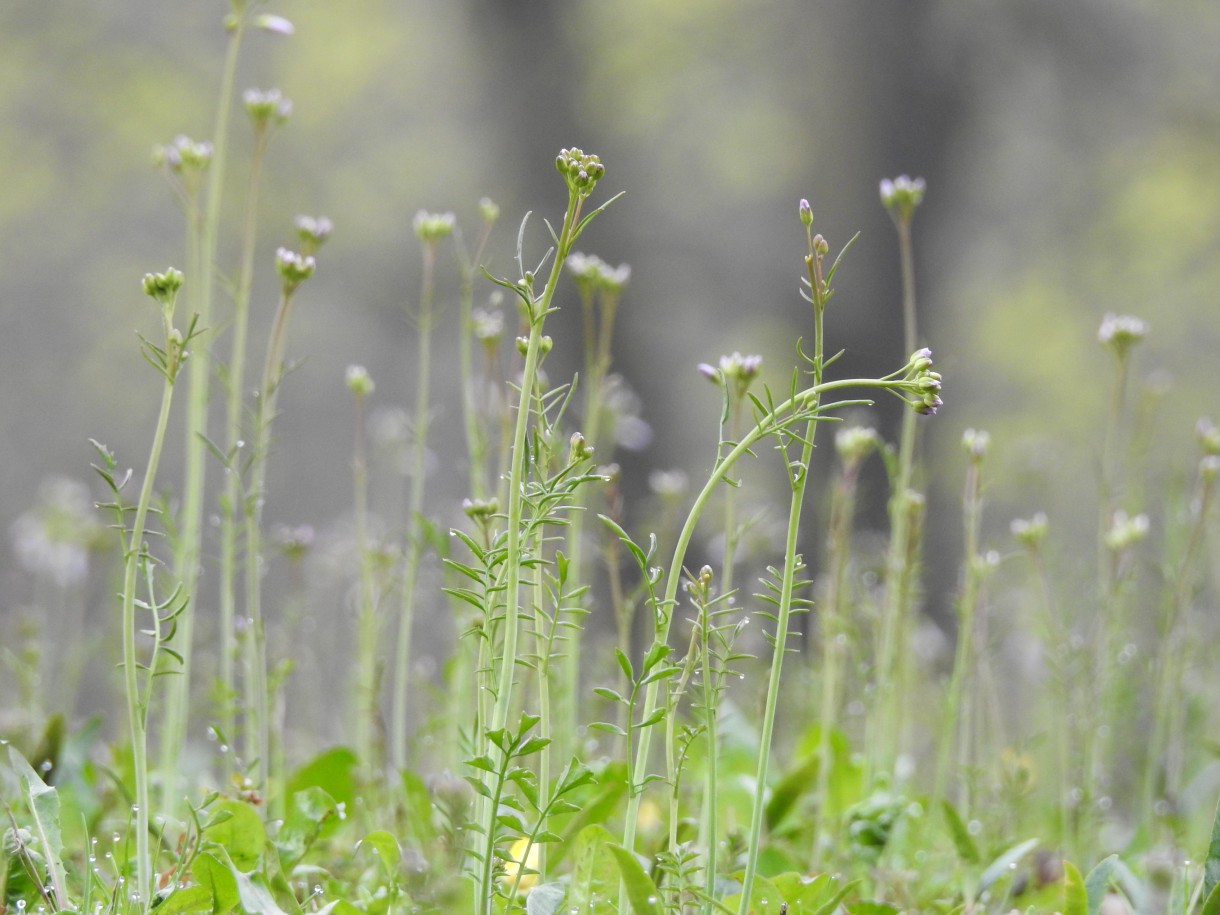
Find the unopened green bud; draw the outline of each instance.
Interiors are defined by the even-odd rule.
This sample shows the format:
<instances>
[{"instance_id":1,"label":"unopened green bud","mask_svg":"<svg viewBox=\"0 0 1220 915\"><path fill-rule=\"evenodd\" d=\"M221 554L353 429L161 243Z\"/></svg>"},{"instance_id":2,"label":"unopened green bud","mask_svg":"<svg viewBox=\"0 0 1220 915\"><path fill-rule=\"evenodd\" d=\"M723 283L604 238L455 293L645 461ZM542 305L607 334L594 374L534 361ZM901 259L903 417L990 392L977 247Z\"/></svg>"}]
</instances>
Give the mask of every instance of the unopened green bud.
<instances>
[{"instance_id":1,"label":"unopened green bud","mask_svg":"<svg viewBox=\"0 0 1220 915\"><path fill-rule=\"evenodd\" d=\"M821 234L816 234L812 240L812 245L814 253L819 256L825 256L829 250L829 245Z\"/></svg>"},{"instance_id":2,"label":"unopened green bud","mask_svg":"<svg viewBox=\"0 0 1220 915\"><path fill-rule=\"evenodd\" d=\"M285 36L292 36L295 32L295 27L292 22L282 16L269 14L263 14L256 17L253 21L255 27L266 31Z\"/></svg>"},{"instance_id":3,"label":"unopened green bud","mask_svg":"<svg viewBox=\"0 0 1220 915\"><path fill-rule=\"evenodd\" d=\"M484 197L479 200L478 205L480 216L484 222L490 225L496 222L500 214L500 209L498 205L488 197Z\"/></svg>"},{"instance_id":4,"label":"unopened green bud","mask_svg":"<svg viewBox=\"0 0 1220 915\"><path fill-rule=\"evenodd\" d=\"M364 398L373 392L375 385L368 372L364 366L356 365L349 365L346 370L346 383L349 390L358 398Z\"/></svg>"},{"instance_id":5,"label":"unopened green bud","mask_svg":"<svg viewBox=\"0 0 1220 915\"><path fill-rule=\"evenodd\" d=\"M142 282L143 290L145 294L155 299L163 306L172 306L176 298L177 293L184 281L184 276L181 271L171 267L162 273L149 273L144 275Z\"/></svg>"},{"instance_id":6,"label":"unopened green bud","mask_svg":"<svg viewBox=\"0 0 1220 915\"><path fill-rule=\"evenodd\" d=\"M527 354L529 343L529 338L525 336L517 336L515 340L516 349L520 355L524 356Z\"/></svg>"},{"instance_id":7,"label":"unopened green bud","mask_svg":"<svg viewBox=\"0 0 1220 915\"><path fill-rule=\"evenodd\" d=\"M1201 479L1205 482L1209 483L1215 480L1220 470L1220 455L1216 454L1207 454L1201 459L1199 467L1199 472Z\"/></svg>"},{"instance_id":8,"label":"unopened green bud","mask_svg":"<svg viewBox=\"0 0 1220 915\"><path fill-rule=\"evenodd\" d=\"M546 355L553 349L553 341L552 337L548 335L541 336L539 343L539 349L540 355Z\"/></svg>"},{"instance_id":9,"label":"unopened green bud","mask_svg":"<svg viewBox=\"0 0 1220 915\"><path fill-rule=\"evenodd\" d=\"M570 439L569 460L569 464L574 464L592 457L594 452L593 447L588 444L582 433L578 432L574 432Z\"/></svg>"},{"instance_id":10,"label":"unopened green bud","mask_svg":"<svg viewBox=\"0 0 1220 915\"><path fill-rule=\"evenodd\" d=\"M806 227L811 226L813 219L813 215L811 207L807 199L802 198L799 203L799 213L801 221Z\"/></svg>"}]
</instances>

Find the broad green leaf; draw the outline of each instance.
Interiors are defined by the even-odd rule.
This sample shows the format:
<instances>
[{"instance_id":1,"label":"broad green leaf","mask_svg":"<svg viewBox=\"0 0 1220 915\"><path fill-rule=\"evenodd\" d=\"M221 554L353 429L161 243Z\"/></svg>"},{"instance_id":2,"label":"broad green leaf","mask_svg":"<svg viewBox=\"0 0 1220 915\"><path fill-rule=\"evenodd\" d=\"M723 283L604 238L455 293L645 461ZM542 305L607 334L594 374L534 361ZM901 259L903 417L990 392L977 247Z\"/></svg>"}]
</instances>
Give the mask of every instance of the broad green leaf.
<instances>
[{"instance_id":1,"label":"broad green leaf","mask_svg":"<svg viewBox=\"0 0 1220 915\"><path fill-rule=\"evenodd\" d=\"M1206 898L1202 908L1199 915L1220 915L1220 884L1212 889Z\"/></svg>"},{"instance_id":2,"label":"broad green leaf","mask_svg":"<svg viewBox=\"0 0 1220 915\"><path fill-rule=\"evenodd\" d=\"M609 832L602 826L595 824L584 827L577 836L573 856L573 870L569 884L567 906L571 910L581 912L599 911L608 904L613 905L617 897L619 885L619 868L609 848L614 842Z\"/></svg>"},{"instance_id":3,"label":"broad green leaf","mask_svg":"<svg viewBox=\"0 0 1220 915\"><path fill-rule=\"evenodd\" d=\"M323 790L332 797L340 809L352 809L356 794L356 771L358 767L358 760L354 752L345 747L335 747L318 755L293 773L285 786L286 796L290 797L298 792L315 786ZM343 819L335 816L324 823L321 830L321 836L329 836L339 829Z\"/></svg>"},{"instance_id":4,"label":"broad green leaf","mask_svg":"<svg viewBox=\"0 0 1220 915\"><path fill-rule=\"evenodd\" d=\"M211 854L204 852L196 856L192 863L191 874L197 884L207 889L211 897L211 910L214 915L226 915L239 904L240 898L236 882L228 867Z\"/></svg>"},{"instance_id":5,"label":"broad green leaf","mask_svg":"<svg viewBox=\"0 0 1220 915\"><path fill-rule=\"evenodd\" d=\"M766 878L760 875L756 875L747 910L754 915L781 915L781 908L785 902L778 888ZM731 911L741 911L741 892L722 900L725 906ZM740 881L744 875L738 874L734 876Z\"/></svg>"},{"instance_id":6,"label":"broad green leaf","mask_svg":"<svg viewBox=\"0 0 1220 915\"><path fill-rule=\"evenodd\" d=\"M337 804L329 794L317 786L312 786L292 795L292 808L276 836L275 843L285 870L291 870L292 865L298 862L319 835L323 825L329 818L338 816Z\"/></svg>"},{"instance_id":7,"label":"broad green leaf","mask_svg":"<svg viewBox=\"0 0 1220 915\"><path fill-rule=\"evenodd\" d=\"M633 910L638 915L660 915L661 909L657 887L651 878L645 871L634 854L618 844L611 844L609 848L618 864L620 874Z\"/></svg>"},{"instance_id":8,"label":"broad green leaf","mask_svg":"<svg viewBox=\"0 0 1220 915\"><path fill-rule=\"evenodd\" d=\"M1088 915L1089 907L1087 893L1082 876L1074 864L1068 861L1063 861L1064 877L1064 898L1062 915Z\"/></svg>"},{"instance_id":9,"label":"broad green leaf","mask_svg":"<svg viewBox=\"0 0 1220 915\"><path fill-rule=\"evenodd\" d=\"M196 884L191 886L178 888L167 898L156 907L157 915L182 915L195 912L213 912L213 895L211 889L200 884Z\"/></svg>"},{"instance_id":10,"label":"broad green leaf","mask_svg":"<svg viewBox=\"0 0 1220 915\"><path fill-rule=\"evenodd\" d=\"M816 788L819 759L816 754L810 754L800 761L796 767L785 773L773 790L764 810L765 821L769 832L774 832L780 825L788 814L794 810L799 799L805 794Z\"/></svg>"},{"instance_id":11,"label":"broad green leaf","mask_svg":"<svg viewBox=\"0 0 1220 915\"><path fill-rule=\"evenodd\" d=\"M247 915L288 915L277 903L262 874L257 872L245 874L234 865L231 870L236 883L241 905Z\"/></svg>"},{"instance_id":12,"label":"broad green leaf","mask_svg":"<svg viewBox=\"0 0 1220 915\"><path fill-rule=\"evenodd\" d=\"M964 864L978 864L980 856L977 847L959 813L953 804L947 799L942 799L941 802L945 823L956 848L959 857Z\"/></svg>"},{"instance_id":13,"label":"broad green leaf","mask_svg":"<svg viewBox=\"0 0 1220 915\"><path fill-rule=\"evenodd\" d=\"M397 873L402 856L402 850L396 838L390 832L379 830L368 834L358 843L357 848L368 847L379 859L387 874L392 876Z\"/></svg>"},{"instance_id":14,"label":"broad green leaf","mask_svg":"<svg viewBox=\"0 0 1220 915\"><path fill-rule=\"evenodd\" d=\"M69 901L66 895L65 871L62 861L62 843L60 827L60 803L57 791L46 784L16 749L9 745L9 762L21 781L21 794L31 814L32 824L40 846L39 850L46 861L56 900L60 908L69 908Z\"/></svg>"},{"instance_id":15,"label":"broad green leaf","mask_svg":"<svg viewBox=\"0 0 1220 915\"><path fill-rule=\"evenodd\" d=\"M228 854L234 866L242 872L249 872L257 866L266 843L265 829L259 816L250 805L234 799L223 798L218 801L214 810L214 821L203 830L204 840L221 846Z\"/></svg>"},{"instance_id":16,"label":"broad green leaf","mask_svg":"<svg viewBox=\"0 0 1220 915\"><path fill-rule=\"evenodd\" d=\"M627 791L626 768L624 763L619 762L609 765L596 776L601 789L599 793L583 804L563 829L563 841L554 848L548 851L548 865L554 869L574 847L576 837L588 824L604 822L618 809L621 800Z\"/></svg>"},{"instance_id":17,"label":"broad green leaf","mask_svg":"<svg viewBox=\"0 0 1220 915\"><path fill-rule=\"evenodd\" d=\"M845 905L846 910L852 915L897 915L901 911L893 904L872 900L865 900Z\"/></svg>"},{"instance_id":18,"label":"broad green leaf","mask_svg":"<svg viewBox=\"0 0 1220 915\"><path fill-rule=\"evenodd\" d=\"M1114 872L1119 861L1117 854L1112 854L1100 862L1090 871L1085 880L1085 887L1088 900L1088 915L1098 915L1101 903L1108 889L1111 877Z\"/></svg>"}]
</instances>

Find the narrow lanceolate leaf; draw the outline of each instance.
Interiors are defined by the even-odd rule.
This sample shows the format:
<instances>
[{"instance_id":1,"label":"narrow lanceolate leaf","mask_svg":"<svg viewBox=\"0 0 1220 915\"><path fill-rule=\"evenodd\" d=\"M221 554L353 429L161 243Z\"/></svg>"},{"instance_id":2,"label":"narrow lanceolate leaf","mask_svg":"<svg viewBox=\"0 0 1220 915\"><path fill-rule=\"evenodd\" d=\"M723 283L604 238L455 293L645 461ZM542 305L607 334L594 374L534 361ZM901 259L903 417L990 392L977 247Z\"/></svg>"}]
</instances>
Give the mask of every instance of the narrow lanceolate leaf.
<instances>
[{"instance_id":1,"label":"narrow lanceolate leaf","mask_svg":"<svg viewBox=\"0 0 1220 915\"><path fill-rule=\"evenodd\" d=\"M1108 889L1111 877L1119 861L1117 854L1112 854L1100 862L1090 871L1085 880L1085 886L1088 903L1088 909L1089 915L1098 915L1102 901Z\"/></svg>"},{"instance_id":2,"label":"narrow lanceolate leaf","mask_svg":"<svg viewBox=\"0 0 1220 915\"><path fill-rule=\"evenodd\" d=\"M62 863L62 843L59 819L60 807L58 794L55 789L47 785L17 750L10 745L9 750L10 764L21 780L21 793L31 815L34 831L38 838L41 852L46 860L50 879L58 909L68 908L64 867Z\"/></svg>"},{"instance_id":3,"label":"narrow lanceolate leaf","mask_svg":"<svg viewBox=\"0 0 1220 915\"><path fill-rule=\"evenodd\" d=\"M608 848L616 860L627 895L635 915L660 915L659 894L656 886L651 877L647 874L634 854L618 844L610 844Z\"/></svg>"}]
</instances>

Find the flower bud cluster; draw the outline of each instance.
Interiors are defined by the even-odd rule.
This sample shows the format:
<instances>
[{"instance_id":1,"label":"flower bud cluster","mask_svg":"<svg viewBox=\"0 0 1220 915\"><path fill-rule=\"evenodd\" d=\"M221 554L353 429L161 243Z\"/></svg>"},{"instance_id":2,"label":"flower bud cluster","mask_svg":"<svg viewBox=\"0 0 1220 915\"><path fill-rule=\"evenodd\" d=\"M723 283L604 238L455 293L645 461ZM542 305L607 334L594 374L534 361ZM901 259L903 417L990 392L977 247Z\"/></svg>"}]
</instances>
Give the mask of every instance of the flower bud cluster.
<instances>
[{"instance_id":1,"label":"flower bud cluster","mask_svg":"<svg viewBox=\"0 0 1220 915\"><path fill-rule=\"evenodd\" d=\"M705 606L712 601L712 585L714 577L713 569L708 565L704 565L700 570L697 577L689 577L685 585L685 590L695 603L700 606Z\"/></svg>"},{"instance_id":2,"label":"flower bud cluster","mask_svg":"<svg viewBox=\"0 0 1220 915\"><path fill-rule=\"evenodd\" d=\"M257 128L262 128L270 124L281 125L286 122L292 113L292 101L284 97L279 89L273 88L268 90L249 89L243 93L243 100L247 113Z\"/></svg>"},{"instance_id":3,"label":"flower bud cluster","mask_svg":"<svg viewBox=\"0 0 1220 915\"><path fill-rule=\"evenodd\" d=\"M456 217L452 212L438 213L429 213L420 209L415 215L413 222L414 232L419 239L427 244L434 244L452 235L456 224Z\"/></svg>"},{"instance_id":4,"label":"flower bud cluster","mask_svg":"<svg viewBox=\"0 0 1220 915\"><path fill-rule=\"evenodd\" d=\"M1112 349L1119 359L1124 359L1131 348L1143 339L1149 329L1145 321L1132 316L1125 316L1108 313L1103 319L1098 332L1098 339L1101 344Z\"/></svg>"},{"instance_id":5,"label":"flower bud cluster","mask_svg":"<svg viewBox=\"0 0 1220 915\"><path fill-rule=\"evenodd\" d=\"M177 294L184 281L184 276L182 272L172 267L162 273L149 273L144 275L142 283L144 293L153 298L164 308L172 307L176 299Z\"/></svg>"},{"instance_id":6,"label":"flower bud cluster","mask_svg":"<svg viewBox=\"0 0 1220 915\"><path fill-rule=\"evenodd\" d=\"M851 426L838 429L835 438L835 448L840 458L844 464L853 464L858 463L880 446L880 437L875 428L868 427Z\"/></svg>"},{"instance_id":7,"label":"flower bud cluster","mask_svg":"<svg viewBox=\"0 0 1220 915\"><path fill-rule=\"evenodd\" d=\"M990 441L990 435L985 431L970 428L963 433L962 446L971 462L977 464L982 462L986 455Z\"/></svg>"},{"instance_id":8,"label":"flower bud cluster","mask_svg":"<svg viewBox=\"0 0 1220 915\"><path fill-rule=\"evenodd\" d=\"M474 308L471 315L472 331L475 338L484 344L494 346L503 336L505 327L503 314L499 309L494 310Z\"/></svg>"},{"instance_id":9,"label":"flower bud cluster","mask_svg":"<svg viewBox=\"0 0 1220 915\"><path fill-rule=\"evenodd\" d=\"M578 432L574 432L570 439L569 457L568 461L571 465L592 458L594 453L594 448L587 441L582 433Z\"/></svg>"},{"instance_id":10,"label":"flower bud cluster","mask_svg":"<svg viewBox=\"0 0 1220 915\"><path fill-rule=\"evenodd\" d=\"M1206 455L1220 455L1220 429L1207 416L1198 420L1196 424L1196 435L1201 447Z\"/></svg>"},{"instance_id":11,"label":"flower bud cluster","mask_svg":"<svg viewBox=\"0 0 1220 915\"><path fill-rule=\"evenodd\" d=\"M1104 536L1104 546L1115 554L1133 546L1145 538L1149 531L1150 523L1147 515L1141 513L1130 518L1125 511L1119 510L1114 513L1109 529Z\"/></svg>"},{"instance_id":12,"label":"flower bud cluster","mask_svg":"<svg viewBox=\"0 0 1220 915\"><path fill-rule=\"evenodd\" d=\"M562 149L556 159L556 168L564 178L570 192L574 193L583 198L591 194L596 184L604 175L605 169L598 156L584 153L581 149L574 147L570 149Z\"/></svg>"},{"instance_id":13,"label":"flower bud cluster","mask_svg":"<svg viewBox=\"0 0 1220 915\"><path fill-rule=\"evenodd\" d=\"M720 356L718 368L702 362L696 367L699 372L715 384L728 386L730 392L742 397L759 373L762 365L762 355L743 355L736 351L731 354Z\"/></svg>"},{"instance_id":14,"label":"flower bud cluster","mask_svg":"<svg viewBox=\"0 0 1220 915\"><path fill-rule=\"evenodd\" d=\"M617 295L621 294L631 277L631 267L627 264L621 264L617 267L612 267L595 255L587 255L580 252L573 252L567 259L566 266L576 281L581 297L587 297L596 292Z\"/></svg>"},{"instance_id":15,"label":"flower bud cluster","mask_svg":"<svg viewBox=\"0 0 1220 915\"><path fill-rule=\"evenodd\" d=\"M1045 539L1048 531L1048 520L1045 512L1037 512L1031 519L1014 519L1010 525L1010 531L1019 544L1030 549L1037 549Z\"/></svg>"},{"instance_id":16,"label":"flower bud cluster","mask_svg":"<svg viewBox=\"0 0 1220 915\"><path fill-rule=\"evenodd\" d=\"M300 284L311 277L315 273L316 265L315 258L311 255L306 255L295 252L281 246L277 251L275 260L277 271L281 279L282 292L285 296L291 295Z\"/></svg>"},{"instance_id":17,"label":"flower bud cluster","mask_svg":"<svg viewBox=\"0 0 1220 915\"><path fill-rule=\"evenodd\" d=\"M500 511L500 505L498 499L492 497L488 499L469 498L464 499L462 505L464 513L472 520L482 524L490 522Z\"/></svg>"},{"instance_id":18,"label":"flower bud cluster","mask_svg":"<svg viewBox=\"0 0 1220 915\"><path fill-rule=\"evenodd\" d=\"M482 197L478 203L478 207L480 216L485 223L490 226L498 220L500 213L500 207L488 197Z\"/></svg>"},{"instance_id":19,"label":"flower bud cluster","mask_svg":"<svg viewBox=\"0 0 1220 915\"><path fill-rule=\"evenodd\" d=\"M360 365L349 365L346 370L346 383L349 390L358 398L363 398L371 394L375 387L374 383L366 368Z\"/></svg>"},{"instance_id":20,"label":"flower bud cluster","mask_svg":"<svg viewBox=\"0 0 1220 915\"><path fill-rule=\"evenodd\" d=\"M889 212L895 221L906 222L910 220L915 210L923 200L927 184L922 177L913 179L906 175L893 179L883 179L880 183L880 196L882 204Z\"/></svg>"},{"instance_id":21,"label":"flower bud cluster","mask_svg":"<svg viewBox=\"0 0 1220 915\"><path fill-rule=\"evenodd\" d=\"M153 152L153 165L159 168L163 167L175 174L203 172L210 165L214 152L212 144L208 142L197 142L184 135L178 135L170 144L155 146Z\"/></svg>"},{"instance_id":22,"label":"flower bud cluster","mask_svg":"<svg viewBox=\"0 0 1220 915\"><path fill-rule=\"evenodd\" d=\"M923 348L913 353L907 367L906 380L908 384L908 390L917 395L917 400L909 402L917 412L927 415L935 414L943 402L939 396L942 384L941 374L931 370L933 363L930 349Z\"/></svg>"},{"instance_id":23,"label":"flower bud cluster","mask_svg":"<svg viewBox=\"0 0 1220 915\"><path fill-rule=\"evenodd\" d=\"M305 215L298 215L295 220L297 238L301 245L301 254L311 255L327 241L333 230L333 222L325 216L313 217Z\"/></svg>"}]
</instances>

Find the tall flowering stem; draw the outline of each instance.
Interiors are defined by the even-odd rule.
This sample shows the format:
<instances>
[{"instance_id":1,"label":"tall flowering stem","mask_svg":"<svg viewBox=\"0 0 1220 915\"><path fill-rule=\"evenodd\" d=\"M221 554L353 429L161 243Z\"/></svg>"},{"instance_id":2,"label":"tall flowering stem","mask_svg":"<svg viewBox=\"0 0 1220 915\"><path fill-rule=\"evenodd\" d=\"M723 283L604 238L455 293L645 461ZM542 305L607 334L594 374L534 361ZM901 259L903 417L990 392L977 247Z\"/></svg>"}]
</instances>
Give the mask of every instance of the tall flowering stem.
<instances>
[{"instance_id":1,"label":"tall flowering stem","mask_svg":"<svg viewBox=\"0 0 1220 915\"><path fill-rule=\"evenodd\" d=\"M266 467L270 448L271 432L279 386L284 373L284 353L288 323L298 286L314 274L316 264L314 256L279 248L275 258L281 285L280 298L267 348L257 404L254 429L254 448L251 458L251 479L245 507L246 562L245 575L247 629L245 643L245 750L247 765L257 773L256 787L265 788L270 760L270 732L266 642L261 600L261 586L264 562L261 525L265 496Z\"/></svg>"},{"instance_id":2,"label":"tall flowering stem","mask_svg":"<svg viewBox=\"0 0 1220 915\"><path fill-rule=\"evenodd\" d=\"M175 384L188 355L187 346L195 335L194 319L185 335L174 326L173 317L179 287L183 284L183 274L173 268L161 274L147 274L143 280L143 290L159 304L165 340L163 348L144 340L144 356L164 378L161 401L149 457L131 528L126 529L126 511L117 500L118 489L109 473L114 459L103 451L107 466L98 470L115 491L116 501L112 506L116 512L124 558L124 574L121 595L123 630L123 671L134 776L133 814L135 819L136 861L136 888L134 896L139 912L149 912L153 898L153 864L149 841L149 779L147 749L147 729L152 683L160 659L154 656L149 662L142 662L137 655L136 636L137 582L142 571L149 584L148 602L142 604L153 615L151 630L155 653L161 645L161 606L153 593L153 562L145 542L156 476L168 426ZM141 689L140 670L145 670L147 689Z\"/></svg>"},{"instance_id":3,"label":"tall flowering stem","mask_svg":"<svg viewBox=\"0 0 1220 915\"><path fill-rule=\"evenodd\" d=\"M575 148L561 150L555 164L567 185L568 201L559 235L553 235L555 246L549 278L539 294L536 288L535 272L524 269L519 241L518 262L522 275L518 281L492 280L516 293L529 333L525 346L524 363L518 396L507 498L507 539L505 610L498 656L498 674L494 705L486 725L486 733L501 732L507 725L513 697L514 677L518 661L522 573L526 561L524 493L530 466L526 439L532 413L531 405L538 382L538 372L544 349L543 324L549 313L564 265L574 243L591 220L606 208L609 202L582 217L583 206L606 171L598 157ZM482 835L490 837L494 834L496 812L492 804L484 803L481 808L480 825ZM485 886L475 901L480 911L488 911L493 901Z\"/></svg>"},{"instance_id":4,"label":"tall flowering stem","mask_svg":"<svg viewBox=\"0 0 1220 915\"><path fill-rule=\"evenodd\" d=\"M903 699L910 694L907 681L910 671L904 646L909 638L922 515L922 495L913 490L916 460L917 430L915 414L907 410L903 415L896 468L891 481L892 490L889 505L890 538L885 567L885 597L874 673L878 697L868 741L871 773L889 775L904 744L905 718L902 712ZM915 285L911 225L915 211L924 198L925 181L904 176L881 181L880 198L898 231L903 293L904 351L913 352L917 345Z\"/></svg>"},{"instance_id":5,"label":"tall flowering stem","mask_svg":"<svg viewBox=\"0 0 1220 915\"><path fill-rule=\"evenodd\" d=\"M390 755L393 768L400 770L407 767L407 733L411 636L417 603L417 584L425 539L422 520L430 393L431 339L434 316L435 265L439 244L453 233L455 219L453 213L431 214L420 211L414 219L414 230L422 245L422 275L419 305L415 317L417 327L416 382L416 399L412 433L411 481L409 493L406 557L394 663ZM372 757L371 731L361 733L357 741L363 764L369 765Z\"/></svg>"}]
</instances>

